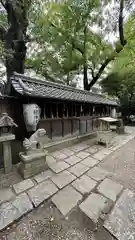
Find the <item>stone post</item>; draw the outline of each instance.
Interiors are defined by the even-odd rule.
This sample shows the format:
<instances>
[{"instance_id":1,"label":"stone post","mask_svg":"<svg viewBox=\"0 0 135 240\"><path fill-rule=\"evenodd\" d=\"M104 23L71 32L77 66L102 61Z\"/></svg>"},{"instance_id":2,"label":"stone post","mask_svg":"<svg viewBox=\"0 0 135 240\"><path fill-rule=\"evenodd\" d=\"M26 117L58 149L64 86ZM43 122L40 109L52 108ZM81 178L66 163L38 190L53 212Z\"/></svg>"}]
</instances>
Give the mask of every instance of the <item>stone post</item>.
<instances>
[{"instance_id":1,"label":"stone post","mask_svg":"<svg viewBox=\"0 0 135 240\"><path fill-rule=\"evenodd\" d=\"M12 169L12 160L11 145L11 141L15 139L15 135L11 133L12 126L13 127L17 127L17 125L16 125L11 117L9 117L7 113L3 113L0 119L0 143L1 143L3 147L3 151L4 167L5 173L7 173L11 171Z\"/></svg>"},{"instance_id":2,"label":"stone post","mask_svg":"<svg viewBox=\"0 0 135 240\"><path fill-rule=\"evenodd\" d=\"M12 169L12 160L11 145L11 141L15 139L15 135L13 134L6 134L1 136L0 137L0 143L2 143L3 147L3 153L4 165L4 169L5 173L9 173Z\"/></svg>"},{"instance_id":3,"label":"stone post","mask_svg":"<svg viewBox=\"0 0 135 240\"><path fill-rule=\"evenodd\" d=\"M8 142L3 142L3 151L4 163L4 167L5 173L8 173L12 171L12 161L11 146L11 142L7 141Z\"/></svg>"}]
</instances>

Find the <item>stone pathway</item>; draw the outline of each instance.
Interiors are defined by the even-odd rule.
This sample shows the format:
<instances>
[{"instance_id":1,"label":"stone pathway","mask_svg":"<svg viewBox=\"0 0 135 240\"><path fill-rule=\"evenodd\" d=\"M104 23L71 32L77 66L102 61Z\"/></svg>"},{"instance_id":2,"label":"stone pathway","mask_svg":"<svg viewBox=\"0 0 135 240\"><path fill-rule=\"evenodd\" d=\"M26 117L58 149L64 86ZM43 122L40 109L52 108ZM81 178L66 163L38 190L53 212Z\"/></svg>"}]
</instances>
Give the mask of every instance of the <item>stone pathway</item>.
<instances>
[{"instance_id":1,"label":"stone pathway","mask_svg":"<svg viewBox=\"0 0 135 240\"><path fill-rule=\"evenodd\" d=\"M2 189L0 191L0 232L22 216L49 199L57 208L65 218L69 217L76 207L79 213L93 223L97 227L100 220L104 223L104 227L119 240L130 240L134 239L133 227L135 224L135 220L132 214L126 220L127 225L121 213L119 213L118 208L122 206L126 215L130 210L130 200L135 204L134 194L125 190L122 185L117 182L110 180L112 173L100 166L101 162L115 151L130 140L133 139L134 135L125 135L124 140L115 146L111 147L107 149L99 145L94 146L90 146L89 141L74 145L71 147L52 153L47 156L47 161L49 169L35 176L31 179L29 179L13 184L10 188ZM114 220L115 217L120 221L120 225L118 226L118 230L115 230ZM122 205L124 200L127 201L126 208ZM125 230L125 234L122 230L124 224Z\"/></svg>"}]
</instances>

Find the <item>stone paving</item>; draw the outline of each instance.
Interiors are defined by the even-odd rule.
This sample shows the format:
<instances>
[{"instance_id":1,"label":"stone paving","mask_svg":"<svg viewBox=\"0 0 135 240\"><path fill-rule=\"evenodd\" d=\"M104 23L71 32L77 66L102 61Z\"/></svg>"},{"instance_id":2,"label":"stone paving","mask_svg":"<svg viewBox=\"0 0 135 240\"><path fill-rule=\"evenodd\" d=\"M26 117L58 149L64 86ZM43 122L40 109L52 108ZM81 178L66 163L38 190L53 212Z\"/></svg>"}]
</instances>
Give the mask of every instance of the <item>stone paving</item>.
<instances>
[{"instance_id":1,"label":"stone paving","mask_svg":"<svg viewBox=\"0 0 135 240\"><path fill-rule=\"evenodd\" d=\"M122 185L111 180L109 177L112 173L99 166L99 165L103 159L113 153L113 147L110 149L104 148L98 145L90 146L89 141L87 141L59 151L51 153L47 157L47 161L49 169L37 175L30 179L25 180L15 184L9 188L1 190L0 195L0 231L8 226L22 216L41 204L49 198L57 208L65 217L72 213L74 208L78 208L78 211L95 224L97 224L100 220L104 221L104 227L119 240L127 240L134 239L133 230L133 226L134 218L130 212L130 219L125 220L119 213L118 209L123 202L124 198L127 203L127 208L124 210L128 217L130 198L135 205L134 193L130 192L126 192L129 190L124 190ZM114 215L121 221L120 224L119 235L115 229L114 220ZM126 135L124 140L119 143L119 148L134 137L133 135ZM127 223L125 233L122 233L122 228L126 221ZM131 234L129 239L126 234ZM126 233L128 229L129 233Z\"/></svg>"}]
</instances>

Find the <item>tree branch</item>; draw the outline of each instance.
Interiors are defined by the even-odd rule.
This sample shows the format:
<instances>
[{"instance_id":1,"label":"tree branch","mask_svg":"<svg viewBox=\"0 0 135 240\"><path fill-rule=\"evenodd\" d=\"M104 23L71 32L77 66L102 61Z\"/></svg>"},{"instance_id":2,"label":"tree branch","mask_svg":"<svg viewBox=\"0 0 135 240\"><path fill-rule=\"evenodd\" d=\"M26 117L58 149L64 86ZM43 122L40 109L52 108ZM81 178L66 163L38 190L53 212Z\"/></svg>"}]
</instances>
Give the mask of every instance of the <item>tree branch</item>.
<instances>
[{"instance_id":1,"label":"tree branch","mask_svg":"<svg viewBox=\"0 0 135 240\"><path fill-rule=\"evenodd\" d=\"M89 68L91 71L92 78L94 78L95 77L94 70L92 67L89 67Z\"/></svg>"},{"instance_id":2,"label":"tree branch","mask_svg":"<svg viewBox=\"0 0 135 240\"><path fill-rule=\"evenodd\" d=\"M120 0L120 5L119 20L119 36L121 45L124 46L126 43L124 37L124 35L123 24L124 26L123 21L123 14L124 4L124 0Z\"/></svg>"},{"instance_id":3,"label":"tree branch","mask_svg":"<svg viewBox=\"0 0 135 240\"><path fill-rule=\"evenodd\" d=\"M127 44L127 42L124 37L123 22L123 16L124 4L124 0L120 0L120 4L119 21L119 36L121 45L117 46L113 54L106 59L103 63L99 69L98 73L93 78L91 82L89 83L87 91L88 90L92 89L91 88L97 81L100 77L104 70L110 62L114 60L116 58L117 54L121 52L126 44Z\"/></svg>"},{"instance_id":4,"label":"tree branch","mask_svg":"<svg viewBox=\"0 0 135 240\"><path fill-rule=\"evenodd\" d=\"M6 3L3 2L3 0L0 0L0 2L5 9L6 9Z\"/></svg>"}]
</instances>

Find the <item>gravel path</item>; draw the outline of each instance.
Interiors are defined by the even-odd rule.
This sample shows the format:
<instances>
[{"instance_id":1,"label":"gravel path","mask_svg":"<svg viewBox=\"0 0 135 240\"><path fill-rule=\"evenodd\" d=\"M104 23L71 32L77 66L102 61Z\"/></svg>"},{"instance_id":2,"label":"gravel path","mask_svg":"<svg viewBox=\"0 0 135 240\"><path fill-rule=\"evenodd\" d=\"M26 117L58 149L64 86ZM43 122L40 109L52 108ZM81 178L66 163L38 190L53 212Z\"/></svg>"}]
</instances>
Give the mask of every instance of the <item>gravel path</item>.
<instances>
[{"instance_id":1,"label":"gravel path","mask_svg":"<svg viewBox=\"0 0 135 240\"><path fill-rule=\"evenodd\" d=\"M123 184L125 188L128 188L134 191L135 191L135 139L133 139L121 148L112 154L104 160L102 162L100 165L104 168L113 173L111 178L115 181L120 183Z\"/></svg>"}]
</instances>

